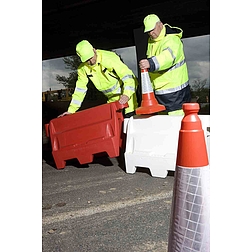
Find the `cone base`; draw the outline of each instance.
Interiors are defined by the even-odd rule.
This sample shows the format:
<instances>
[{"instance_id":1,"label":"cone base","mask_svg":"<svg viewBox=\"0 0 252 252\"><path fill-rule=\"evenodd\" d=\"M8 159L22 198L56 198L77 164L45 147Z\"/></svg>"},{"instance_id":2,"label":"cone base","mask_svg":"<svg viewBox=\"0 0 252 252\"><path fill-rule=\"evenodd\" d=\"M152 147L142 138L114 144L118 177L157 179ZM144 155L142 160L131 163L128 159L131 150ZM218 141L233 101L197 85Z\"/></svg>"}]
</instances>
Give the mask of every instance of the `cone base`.
<instances>
[{"instance_id":1,"label":"cone base","mask_svg":"<svg viewBox=\"0 0 252 252\"><path fill-rule=\"evenodd\" d=\"M162 111L166 109L164 105L157 104L157 105L148 106L144 107L140 107L135 110L137 111L135 111L137 115L146 114L150 114Z\"/></svg>"}]
</instances>

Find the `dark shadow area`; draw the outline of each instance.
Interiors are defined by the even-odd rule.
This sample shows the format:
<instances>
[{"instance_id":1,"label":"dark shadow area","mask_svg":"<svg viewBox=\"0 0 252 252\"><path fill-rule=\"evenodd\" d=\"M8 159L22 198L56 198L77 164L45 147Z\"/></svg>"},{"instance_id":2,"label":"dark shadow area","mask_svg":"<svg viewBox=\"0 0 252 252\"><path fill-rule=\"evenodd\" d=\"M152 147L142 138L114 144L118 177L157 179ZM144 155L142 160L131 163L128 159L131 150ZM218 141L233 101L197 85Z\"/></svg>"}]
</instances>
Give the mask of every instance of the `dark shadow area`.
<instances>
[{"instance_id":1,"label":"dark shadow area","mask_svg":"<svg viewBox=\"0 0 252 252\"><path fill-rule=\"evenodd\" d=\"M173 177L175 176L175 171L168 171L168 175L166 176Z\"/></svg>"},{"instance_id":2,"label":"dark shadow area","mask_svg":"<svg viewBox=\"0 0 252 252\"><path fill-rule=\"evenodd\" d=\"M80 164L77 158L73 158L75 159L66 160L66 166L72 166L76 168L89 168L89 165L87 164Z\"/></svg>"},{"instance_id":3,"label":"dark shadow area","mask_svg":"<svg viewBox=\"0 0 252 252\"><path fill-rule=\"evenodd\" d=\"M43 160L49 165L56 169L56 167L52 154L52 150L50 142L48 143L42 144L42 160Z\"/></svg>"},{"instance_id":4,"label":"dark shadow area","mask_svg":"<svg viewBox=\"0 0 252 252\"><path fill-rule=\"evenodd\" d=\"M94 154L94 156L92 164L99 164L105 166L113 166L113 164L110 159L107 153L105 152L100 153Z\"/></svg>"},{"instance_id":5,"label":"dark shadow area","mask_svg":"<svg viewBox=\"0 0 252 252\"><path fill-rule=\"evenodd\" d=\"M152 175L149 168L147 166L146 168L142 167L136 167L136 172L145 173L151 176L152 176ZM170 177L174 177L175 173L175 171L168 171L167 178L169 176Z\"/></svg>"},{"instance_id":6,"label":"dark shadow area","mask_svg":"<svg viewBox=\"0 0 252 252\"><path fill-rule=\"evenodd\" d=\"M141 167L136 167L136 172L141 173L145 173L151 176L152 176L149 168L145 167L147 168Z\"/></svg>"},{"instance_id":7,"label":"dark shadow area","mask_svg":"<svg viewBox=\"0 0 252 252\"><path fill-rule=\"evenodd\" d=\"M109 158L106 152L102 153L94 154L93 157L93 161L90 163L80 164L77 158L71 159L70 160L66 160L66 166L74 166L76 168L81 168L79 169L85 168L89 168L90 166L90 164L99 164L103 166L113 166L113 164Z\"/></svg>"},{"instance_id":8,"label":"dark shadow area","mask_svg":"<svg viewBox=\"0 0 252 252\"><path fill-rule=\"evenodd\" d=\"M125 172L126 172L125 160L124 156L125 150L125 148L120 148L120 152L118 157L116 157L118 164L119 167Z\"/></svg>"}]
</instances>

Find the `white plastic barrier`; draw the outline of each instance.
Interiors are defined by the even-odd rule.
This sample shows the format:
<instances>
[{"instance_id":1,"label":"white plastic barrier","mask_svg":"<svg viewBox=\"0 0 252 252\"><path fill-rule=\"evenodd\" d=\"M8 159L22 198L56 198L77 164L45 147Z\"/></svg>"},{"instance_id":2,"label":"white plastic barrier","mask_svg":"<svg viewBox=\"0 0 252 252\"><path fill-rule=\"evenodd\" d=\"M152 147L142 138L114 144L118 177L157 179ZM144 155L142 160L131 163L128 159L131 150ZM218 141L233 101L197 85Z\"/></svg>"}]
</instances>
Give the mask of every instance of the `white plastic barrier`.
<instances>
[{"instance_id":1,"label":"white plastic barrier","mask_svg":"<svg viewBox=\"0 0 252 252\"><path fill-rule=\"evenodd\" d=\"M179 131L181 127L181 123L183 116L153 115L137 115L131 117L125 124L124 129L126 132L126 143L125 158L126 172L131 174L135 173L137 167L149 168L152 176L155 177L165 178L169 171L175 171L176 163L177 150ZM209 115L199 115L205 135L208 154L209 154L210 133L210 128ZM208 127L209 131L206 131Z\"/></svg>"}]
</instances>

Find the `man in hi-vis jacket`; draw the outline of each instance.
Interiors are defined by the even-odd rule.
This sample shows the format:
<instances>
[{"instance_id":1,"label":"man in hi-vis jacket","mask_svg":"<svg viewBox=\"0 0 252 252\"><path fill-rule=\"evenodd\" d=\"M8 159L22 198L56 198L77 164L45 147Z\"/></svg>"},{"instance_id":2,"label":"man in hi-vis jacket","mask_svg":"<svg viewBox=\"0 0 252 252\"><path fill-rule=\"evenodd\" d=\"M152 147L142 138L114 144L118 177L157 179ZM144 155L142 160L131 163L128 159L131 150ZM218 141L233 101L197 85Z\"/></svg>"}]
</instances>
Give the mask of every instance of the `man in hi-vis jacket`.
<instances>
[{"instance_id":1,"label":"man in hi-vis jacket","mask_svg":"<svg viewBox=\"0 0 252 252\"><path fill-rule=\"evenodd\" d=\"M142 69L148 69L155 96L158 102L166 107L166 114L171 115L183 115L184 113L181 105L186 102L190 102L191 98L189 83L188 72L183 48L183 44L181 40L182 36L182 29L165 24L161 22L158 16L154 14L150 14L144 18L144 32L148 32L149 37L147 51L147 58L140 61L138 66Z\"/></svg>"},{"instance_id":2,"label":"man in hi-vis jacket","mask_svg":"<svg viewBox=\"0 0 252 252\"><path fill-rule=\"evenodd\" d=\"M120 59L114 52L96 49L85 39L77 44L76 51L82 62L78 68L78 78L74 92L68 110L59 116L60 117L69 114L75 113L80 107L84 99L87 92L87 85L89 80L91 80L97 89L102 92L108 98L107 103L119 100L119 103L124 104L128 102L129 107L125 108L124 117L129 117L133 115L135 110L138 106L136 94L138 83L137 79L133 72Z\"/></svg>"}]
</instances>

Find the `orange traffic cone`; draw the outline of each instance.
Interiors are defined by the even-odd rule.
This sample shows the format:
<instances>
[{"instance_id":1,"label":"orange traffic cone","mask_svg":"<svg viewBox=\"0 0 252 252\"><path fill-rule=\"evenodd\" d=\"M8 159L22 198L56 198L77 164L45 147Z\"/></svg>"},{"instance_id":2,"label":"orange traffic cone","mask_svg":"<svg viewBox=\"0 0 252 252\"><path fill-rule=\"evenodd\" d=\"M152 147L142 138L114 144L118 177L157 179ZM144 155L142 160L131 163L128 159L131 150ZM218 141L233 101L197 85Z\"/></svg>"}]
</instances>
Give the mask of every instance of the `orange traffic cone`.
<instances>
[{"instance_id":1,"label":"orange traffic cone","mask_svg":"<svg viewBox=\"0 0 252 252\"><path fill-rule=\"evenodd\" d=\"M199 103L186 103L182 105L185 115L182 120L178 143L177 156L173 194L173 198L170 221L170 226L168 248L168 252L178 252L185 251L192 252L199 251L210 252L210 183L209 164L205 140L204 133L200 120L198 116L199 107Z\"/></svg>"},{"instance_id":2,"label":"orange traffic cone","mask_svg":"<svg viewBox=\"0 0 252 252\"><path fill-rule=\"evenodd\" d=\"M141 69L141 80L142 94L142 98L141 107L137 108L136 110L136 114L150 114L162 111L166 109L164 105L159 105L155 97L152 86L147 69Z\"/></svg>"}]
</instances>

